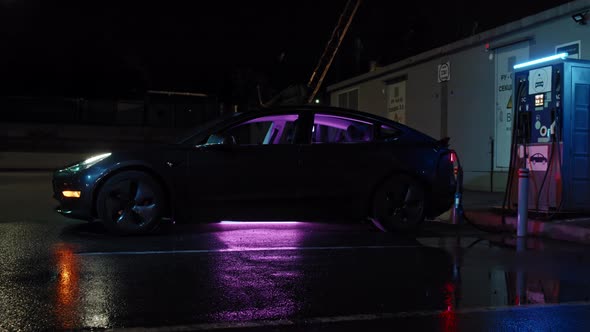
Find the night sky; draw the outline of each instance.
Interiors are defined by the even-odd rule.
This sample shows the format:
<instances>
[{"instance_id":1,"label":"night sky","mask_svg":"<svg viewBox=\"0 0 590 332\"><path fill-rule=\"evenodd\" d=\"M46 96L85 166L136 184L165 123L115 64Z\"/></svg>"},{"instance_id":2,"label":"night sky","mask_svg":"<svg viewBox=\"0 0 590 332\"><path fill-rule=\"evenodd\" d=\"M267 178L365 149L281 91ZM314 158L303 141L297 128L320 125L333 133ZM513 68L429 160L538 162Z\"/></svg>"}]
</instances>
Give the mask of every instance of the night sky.
<instances>
[{"instance_id":1,"label":"night sky","mask_svg":"<svg viewBox=\"0 0 590 332\"><path fill-rule=\"evenodd\" d=\"M105 96L125 96L141 95L146 89L203 92L227 98L238 95L240 90L252 90L259 83L267 94L272 94L291 84L306 83L344 7L346 0L251 1L115 1L48 1L0 0L1 81L2 95ZM513 8L515 1L437 1L434 5L416 1L406 3L407 8L402 8L397 1L364 0L356 16L323 86L367 71L372 59L384 65L566 2L562 1L518 1L523 8Z\"/></svg>"}]
</instances>

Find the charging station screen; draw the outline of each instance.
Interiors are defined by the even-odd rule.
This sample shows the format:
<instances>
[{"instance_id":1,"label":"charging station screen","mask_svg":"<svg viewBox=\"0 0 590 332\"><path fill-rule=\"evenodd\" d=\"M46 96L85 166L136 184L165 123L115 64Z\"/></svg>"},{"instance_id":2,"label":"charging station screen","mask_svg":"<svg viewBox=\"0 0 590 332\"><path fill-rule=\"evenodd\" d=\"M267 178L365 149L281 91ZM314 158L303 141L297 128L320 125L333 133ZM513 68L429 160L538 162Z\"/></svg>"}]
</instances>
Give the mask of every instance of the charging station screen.
<instances>
[{"instance_id":1,"label":"charging station screen","mask_svg":"<svg viewBox=\"0 0 590 332\"><path fill-rule=\"evenodd\" d=\"M542 106L544 105L544 94L539 94L535 95L535 107Z\"/></svg>"}]
</instances>

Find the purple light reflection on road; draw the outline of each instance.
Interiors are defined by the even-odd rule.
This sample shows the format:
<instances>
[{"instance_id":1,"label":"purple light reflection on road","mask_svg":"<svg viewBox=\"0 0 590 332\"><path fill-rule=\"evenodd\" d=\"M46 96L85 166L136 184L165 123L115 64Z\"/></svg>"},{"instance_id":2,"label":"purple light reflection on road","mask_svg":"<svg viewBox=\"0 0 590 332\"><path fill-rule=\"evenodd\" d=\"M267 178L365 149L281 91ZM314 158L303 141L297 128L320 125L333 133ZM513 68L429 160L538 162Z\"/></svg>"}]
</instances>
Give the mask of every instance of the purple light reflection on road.
<instances>
[{"instance_id":1,"label":"purple light reflection on road","mask_svg":"<svg viewBox=\"0 0 590 332\"><path fill-rule=\"evenodd\" d=\"M222 321L236 321L270 319L278 319L290 317L297 313L301 304L296 295L294 286L301 283L302 273L300 269L301 251L295 250L287 252L283 251L257 251L256 248L300 248L309 223L294 221L257 221L253 222L223 221L216 236L225 249L251 249L238 253L218 256L213 272L218 289L224 293L223 297L230 299L225 307L220 308L212 317Z\"/></svg>"}]
</instances>

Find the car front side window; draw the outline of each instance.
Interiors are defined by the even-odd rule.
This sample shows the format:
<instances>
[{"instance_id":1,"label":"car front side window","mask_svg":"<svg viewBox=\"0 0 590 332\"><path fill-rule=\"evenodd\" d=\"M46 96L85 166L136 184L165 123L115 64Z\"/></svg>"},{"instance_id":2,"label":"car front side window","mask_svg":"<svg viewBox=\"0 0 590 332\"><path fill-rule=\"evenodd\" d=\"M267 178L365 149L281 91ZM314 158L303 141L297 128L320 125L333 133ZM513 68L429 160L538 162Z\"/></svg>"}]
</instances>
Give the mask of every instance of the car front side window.
<instances>
[{"instance_id":1,"label":"car front side window","mask_svg":"<svg viewBox=\"0 0 590 332\"><path fill-rule=\"evenodd\" d=\"M221 136L226 137L230 137L239 145L266 145L289 144L293 144L294 142L298 116L297 114L286 114L284 115L271 115L252 119L232 127L224 131Z\"/></svg>"}]
</instances>

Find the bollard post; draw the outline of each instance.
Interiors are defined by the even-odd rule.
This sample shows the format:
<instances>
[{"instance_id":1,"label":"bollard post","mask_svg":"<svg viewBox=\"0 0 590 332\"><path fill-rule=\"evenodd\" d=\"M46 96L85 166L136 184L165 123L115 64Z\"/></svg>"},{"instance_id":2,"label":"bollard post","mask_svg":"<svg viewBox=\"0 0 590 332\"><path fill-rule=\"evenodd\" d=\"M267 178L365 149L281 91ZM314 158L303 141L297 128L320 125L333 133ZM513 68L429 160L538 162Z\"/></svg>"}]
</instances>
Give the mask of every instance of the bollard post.
<instances>
[{"instance_id":1,"label":"bollard post","mask_svg":"<svg viewBox=\"0 0 590 332\"><path fill-rule=\"evenodd\" d=\"M528 208L528 182L529 172L528 168L520 168L518 172L519 177L518 200L517 232L517 237L527 237Z\"/></svg>"}]
</instances>

